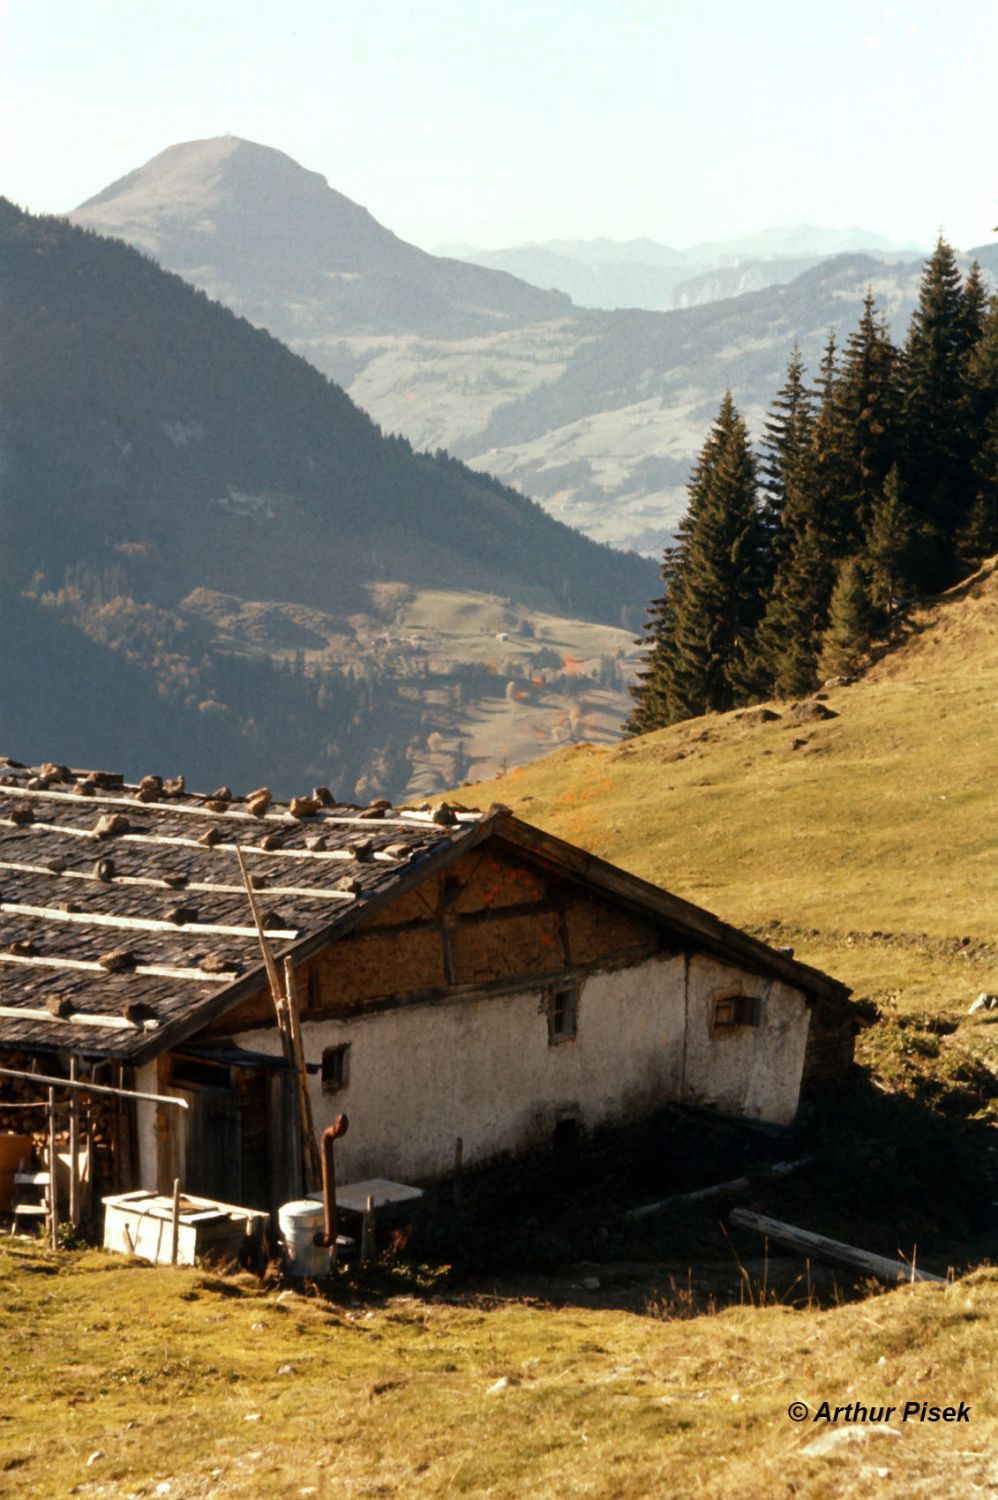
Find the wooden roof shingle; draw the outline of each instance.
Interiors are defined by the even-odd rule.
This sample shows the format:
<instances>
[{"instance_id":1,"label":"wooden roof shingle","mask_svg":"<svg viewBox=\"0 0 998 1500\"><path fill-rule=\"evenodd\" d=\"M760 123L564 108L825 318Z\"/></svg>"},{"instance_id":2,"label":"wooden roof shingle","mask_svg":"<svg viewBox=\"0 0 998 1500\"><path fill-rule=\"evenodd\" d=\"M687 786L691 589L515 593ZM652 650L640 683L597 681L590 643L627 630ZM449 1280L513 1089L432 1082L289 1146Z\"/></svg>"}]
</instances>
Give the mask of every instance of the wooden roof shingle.
<instances>
[{"instance_id":1,"label":"wooden roof shingle","mask_svg":"<svg viewBox=\"0 0 998 1500\"><path fill-rule=\"evenodd\" d=\"M118 776L53 767L31 768L0 760L0 1045L28 1050L75 1051L139 1062L196 1028L221 999L234 1004L247 979L258 986L262 959L237 858L241 852L276 956L323 931L391 893L405 872L465 838L478 816L460 813L449 826L434 822L430 811L359 808L307 799L304 812L275 802L253 813L245 799L127 784Z\"/></svg>"},{"instance_id":2,"label":"wooden roof shingle","mask_svg":"<svg viewBox=\"0 0 998 1500\"><path fill-rule=\"evenodd\" d=\"M705 952L796 986L809 997L847 1006L848 987L668 892L534 827L498 806L483 814L458 809L394 808L382 802L365 809L335 803L327 792L279 805L260 793L235 798L227 787L207 797L152 777L135 786L110 773L24 767L0 757L0 1048L101 1056L139 1064L187 1039L267 982L239 863L245 863L275 958L304 959L472 845L488 838L658 925L680 949Z\"/></svg>"}]
</instances>

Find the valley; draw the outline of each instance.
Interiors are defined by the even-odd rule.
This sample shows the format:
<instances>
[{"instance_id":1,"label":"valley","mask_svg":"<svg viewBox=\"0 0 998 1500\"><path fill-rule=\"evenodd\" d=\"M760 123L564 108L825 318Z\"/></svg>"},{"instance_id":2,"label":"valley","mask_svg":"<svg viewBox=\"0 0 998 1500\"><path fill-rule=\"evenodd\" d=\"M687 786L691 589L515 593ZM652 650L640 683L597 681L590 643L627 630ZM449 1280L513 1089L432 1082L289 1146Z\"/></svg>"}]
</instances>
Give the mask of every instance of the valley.
<instances>
[{"instance_id":1,"label":"valley","mask_svg":"<svg viewBox=\"0 0 998 1500\"><path fill-rule=\"evenodd\" d=\"M8 635L23 644L0 663L5 689L0 725L9 752L42 760L54 750L77 763L105 762L137 776L160 764L182 765L193 784L270 782L289 794L315 783L335 785L345 799L426 794L474 771L486 774L588 733L610 741L627 711L635 660L634 634L657 579L652 561L595 544L513 490L443 454L419 453L404 438L389 438L338 388L298 356L122 244L0 204L0 258L11 295L3 302L7 541L1 602Z\"/></svg>"}]
</instances>

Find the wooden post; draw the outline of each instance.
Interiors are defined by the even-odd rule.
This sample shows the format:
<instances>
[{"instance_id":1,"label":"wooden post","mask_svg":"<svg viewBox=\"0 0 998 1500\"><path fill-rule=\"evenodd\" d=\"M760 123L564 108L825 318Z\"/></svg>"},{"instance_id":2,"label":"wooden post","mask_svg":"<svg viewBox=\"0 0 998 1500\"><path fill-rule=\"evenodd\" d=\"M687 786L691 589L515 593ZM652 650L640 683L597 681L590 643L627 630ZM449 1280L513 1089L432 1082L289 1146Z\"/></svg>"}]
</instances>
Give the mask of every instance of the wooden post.
<instances>
[{"instance_id":1,"label":"wooden post","mask_svg":"<svg viewBox=\"0 0 998 1500\"><path fill-rule=\"evenodd\" d=\"M125 1156L124 1123L127 1116L120 1095L114 1095L112 1148L113 1158L113 1179L115 1191L120 1193L125 1185ZM120 1062L112 1063L111 1080L120 1087L123 1081L123 1068ZM96 1075L96 1063L91 1066L91 1080Z\"/></svg>"},{"instance_id":2,"label":"wooden post","mask_svg":"<svg viewBox=\"0 0 998 1500\"><path fill-rule=\"evenodd\" d=\"M172 1220L171 1265L177 1265L179 1247L180 1184L180 1179L175 1177L173 1186Z\"/></svg>"},{"instance_id":3,"label":"wooden post","mask_svg":"<svg viewBox=\"0 0 998 1500\"><path fill-rule=\"evenodd\" d=\"M235 849L260 947L275 1009L278 1027L282 1033L289 1035L290 1031L287 1020L285 999L281 986L275 961L266 938L253 886L247 871L241 848L237 844Z\"/></svg>"},{"instance_id":4,"label":"wooden post","mask_svg":"<svg viewBox=\"0 0 998 1500\"><path fill-rule=\"evenodd\" d=\"M50 1243L53 1250L58 1249L58 1199L55 1116L55 1088L50 1086L48 1090L48 1105L47 1109L48 1129Z\"/></svg>"},{"instance_id":5,"label":"wooden post","mask_svg":"<svg viewBox=\"0 0 998 1500\"><path fill-rule=\"evenodd\" d=\"M453 1200L455 1204L459 1202L461 1194L461 1179L463 1160L463 1138L459 1136L456 1138L453 1189Z\"/></svg>"},{"instance_id":6,"label":"wooden post","mask_svg":"<svg viewBox=\"0 0 998 1500\"><path fill-rule=\"evenodd\" d=\"M942 1283L946 1278L914 1268L914 1259L908 1267L899 1256L895 1259L884 1257L747 1210L735 1209L730 1216L730 1222L741 1227L752 1229L774 1241L817 1258L840 1262L855 1267L888 1283L906 1280Z\"/></svg>"},{"instance_id":7,"label":"wooden post","mask_svg":"<svg viewBox=\"0 0 998 1500\"><path fill-rule=\"evenodd\" d=\"M293 961L289 956L284 958L284 992L292 1049L292 1058L295 1069L302 1149L302 1165L306 1192L316 1192L321 1184L321 1159L315 1131L308 1086L308 1077L301 1033L297 991Z\"/></svg>"},{"instance_id":8,"label":"wooden post","mask_svg":"<svg viewBox=\"0 0 998 1500\"><path fill-rule=\"evenodd\" d=\"M365 1211L363 1215L361 1241L361 1263L365 1264L375 1257L375 1208L373 1195L369 1194L366 1199Z\"/></svg>"},{"instance_id":9,"label":"wooden post","mask_svg":"<svg viewBox=\"0 0 998 1500\"><path fill-rule=\"evenodd\" d=\"M78 1091L70 1089L69 1112L69 1143L70 1165L69 1194L69 1220L74 1229L79 1227L81 1215L80 1210L79 1139L79 1106ZM69 1077L72 1082L77 1081L77 1058L72 1056L69 1065Z\"/></svg>"}]
</instances>

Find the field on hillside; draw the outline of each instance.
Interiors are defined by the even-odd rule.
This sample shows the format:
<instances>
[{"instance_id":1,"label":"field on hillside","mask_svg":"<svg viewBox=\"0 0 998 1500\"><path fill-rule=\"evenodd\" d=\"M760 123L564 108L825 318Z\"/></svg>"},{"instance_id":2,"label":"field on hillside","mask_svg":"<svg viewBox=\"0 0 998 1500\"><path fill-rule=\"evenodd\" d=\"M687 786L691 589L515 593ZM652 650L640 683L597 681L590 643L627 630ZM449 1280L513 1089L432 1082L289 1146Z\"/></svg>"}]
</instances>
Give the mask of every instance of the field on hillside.
<instances>
[{"instance_id":1,"label":"field on hillside","mask_svg":"<svg viewBox=\"0 0 998 1500\"><path fill-rule=\"evenodd\" d=\"M340 1282L335 1302L204 1271L145 1267L97 1252L53 1255L15 1242L0 1250L0 1324L8 1353L0 1380L0 1495L38 1500L67 1495L94 1497L320 1497L476 1495L493 1497L725 1496L725 1500L877 1496L938 1497L993 1495L998 1484L994 1347L986 1334L998 1311L998 1273L985 1270L949 1287L917 1286L826 1311L742 1307L689 1322L663 1302L641 1315L602 1310L590 1296L556 1307L431 1290L375 1293ZM895 1406L891 1434L872 1426L861 1444L834 1440L827 1453L807 1453L809 1445L843 1429L815 1419L823 1402ZM969 1402L968 1421L919 1422L920 1403L955 1410ZM807 1403L808 1420L790 1420L792 1402Z\"/></svg>"},{"instance_id":2,"label":"field on hillside","mask_svg":"<svg viewBox=\"0 0 998 1500\"><path fill-rule=\"evenodd\" d=\"M374 697L384 696L410 779L386 790L414 798L436 793L462 775L496 775L509 764L524 764L560 745L583 740L600 744L616 743L630 704L626 686L633 680L639 654L631 634L621 629L532 610L501 597L456 590L415 589L398 582L366 586L367 609L344 618L309 606L277 601L248 601L202 587L183 600L180 613L205 629L214 648L255 659L282 663L312 675L341 670L376 683Z\"/></svg>"}]
</instances>

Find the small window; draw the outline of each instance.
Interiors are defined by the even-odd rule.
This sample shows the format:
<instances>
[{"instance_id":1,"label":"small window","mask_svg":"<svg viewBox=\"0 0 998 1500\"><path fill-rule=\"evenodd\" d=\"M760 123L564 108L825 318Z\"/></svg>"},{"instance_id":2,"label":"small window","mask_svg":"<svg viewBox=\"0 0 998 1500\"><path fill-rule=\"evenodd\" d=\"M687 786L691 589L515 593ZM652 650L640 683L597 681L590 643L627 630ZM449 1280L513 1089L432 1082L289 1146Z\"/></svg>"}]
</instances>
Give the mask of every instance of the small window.
<instances>
[{"instance_id":1,"label":"small window","mask_svg":"<svg viewBox=\"0 0 998 1500\"><path fill-rule=\"evenodd\" d=\"M321 1079L323 1092L336 1092L345 1088L349 1080L349 1060L350 1044L343 1044L333 1047L324 1049L322 1056Z\"/></svg>"},{"instance_id":2,"label":"small window","mask_svg":"<svg viewBox=\"0 0 998 1500\"><path fill-rule=\"evenodd\" d=\"M549 1046L565 1041L574 1039L577 1033L578 987L574 986L549 990L547 1010Z\"/></svg>"},{"instance_id":3,"label":"small window","mask_svg":"<svg viewBox=\"0 0 998 1500\"><path fill-rule=\"evenodd\" d=\"M744 1026L757 1026L761 1024L761 1002L756 997L739 994L719 996L714 1003L713 1028L715 1032L727 1033Z\"/></svg>"}]
</instances>

